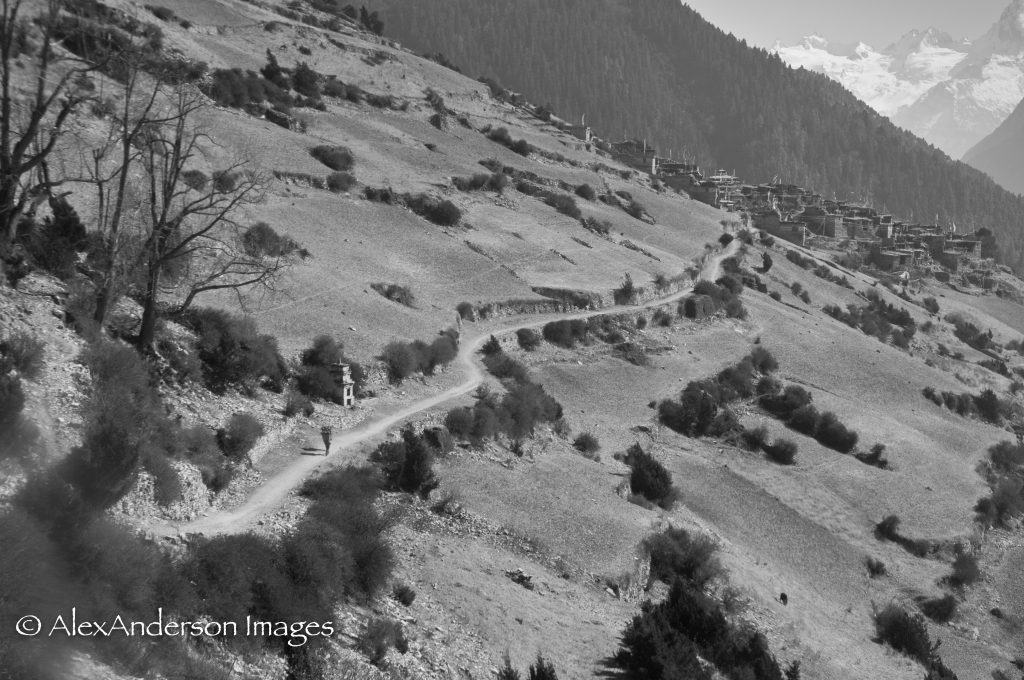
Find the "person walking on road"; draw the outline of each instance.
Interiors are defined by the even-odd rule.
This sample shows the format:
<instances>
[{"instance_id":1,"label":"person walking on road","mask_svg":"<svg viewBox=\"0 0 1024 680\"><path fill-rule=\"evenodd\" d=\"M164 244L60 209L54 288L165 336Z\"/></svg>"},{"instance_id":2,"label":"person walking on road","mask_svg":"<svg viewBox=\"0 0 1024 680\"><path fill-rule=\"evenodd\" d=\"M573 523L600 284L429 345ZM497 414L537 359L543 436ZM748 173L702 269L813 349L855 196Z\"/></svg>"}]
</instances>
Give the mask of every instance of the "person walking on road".
<instances>
[{"instance_id":1,"label":"person walking on road","mask_svg":"<svg viewBox=\"0 0 1024 680\"><path fill-rule=\"evenodd\" d=\"M332 427L328 425L324 425L321 429L321 435L324 443L325 449L325 456L329 454L332 431Z\"/></svg>"}]
</instances>

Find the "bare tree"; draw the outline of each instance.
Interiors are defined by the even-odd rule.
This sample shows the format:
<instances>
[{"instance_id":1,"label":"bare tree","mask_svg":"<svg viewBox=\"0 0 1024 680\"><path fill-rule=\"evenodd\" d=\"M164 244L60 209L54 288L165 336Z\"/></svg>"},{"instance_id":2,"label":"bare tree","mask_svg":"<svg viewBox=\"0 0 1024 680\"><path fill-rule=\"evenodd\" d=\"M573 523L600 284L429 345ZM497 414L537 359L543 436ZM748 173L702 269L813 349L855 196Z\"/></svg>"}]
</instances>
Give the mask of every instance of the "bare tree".
<instances>
[{"instance_id":1,"label":"bare tree","mask_svg":"<svg viewBox=\"0 0 1024 680\"><path fill-rule=\"evenodd\" d=\"M196 181L194 173L198 165L209 165L207 153L216 146L197 121L208 101L191 85L179 84L170 91L170 114L145 127L137 142L141 151L140 163L143 168L146 212L140 262L145 281L142 285L143 314L138 341L140 348L150 348L154 340L156 320L164 297L175 297L180 301L170 309L178 314L189 307L201 292L229 289L237 291L258 285L273 287L279 276L293 260L294 248L272 253L244 247L243 238L245 228L237 219L242 206L262 201L267 178L254 168L250 158L234 160L213 174L209 181Z\"/></svg>"},{"instance_id":2,"label":"bare tree","mask_svg":"<svg viewBox=\"0 0 1024 680\"><path fill-rule=\"evenodd\" d=\"M142 179L140 164L143 152L141 140L152 128L172 122L177 114L166 108L169 87L160 73L146 72L141 68L145 57L135 50L117 55L121 72L125 74L123 89L110 114L110 123L105 142L90 149L88 158L83 163L96 192L97 206L97 229L103 240L96 276L96 304L93 318L100 328L104 324L110 305L118 295L117 290L134 259L124 251L126 247L137 244L132 234L122 231L123 221L131 215L137 223L142 205L137 183Z\"/></svg>"},{"instance_id":3,"label":"bare tree","mask_svg":"<svg viewBox=\"0 0 1024 680\"><path fill-rule=\"evenodd\" d=\"M62 1L47 0L44 11L31 22L22 17L22 0L0 0L0 250L7 251L15 239L17 226L22 216L34 203L45 199L62 180L52 180L46 170L46 162L69 122L69 117L89 95L81 77L96 67L58 50L56 35ZM15 64L29 52L25 83L16 83Z\"/></svg>"}]
</instances>

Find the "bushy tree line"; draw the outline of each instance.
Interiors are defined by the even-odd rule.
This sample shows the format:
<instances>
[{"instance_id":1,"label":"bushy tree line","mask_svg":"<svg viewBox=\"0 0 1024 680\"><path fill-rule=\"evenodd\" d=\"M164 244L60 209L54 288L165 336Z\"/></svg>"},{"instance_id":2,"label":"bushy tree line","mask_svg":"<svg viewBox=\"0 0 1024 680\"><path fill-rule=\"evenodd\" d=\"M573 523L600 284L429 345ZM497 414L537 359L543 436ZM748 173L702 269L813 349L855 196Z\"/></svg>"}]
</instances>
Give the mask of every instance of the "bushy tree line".
<instances>
[{"instance_id":1,"label":"bushy tree line","mask_svg":"<svg viewBox=\"0 0 1024 680\"><path fill-rule=\"evenodd\" d=\"M963 417L978 417L987 422L997 425L1001 424L1004 418L1009 419L1019 415L1020 407L1011 400L1000 399L992 389L986 389L976 395L968 393L957 393L946 391L940 393L929 386L922 389L922 394L938 406L943 406Z\"/></svg>"},{"instance_id":2,"label":"bushy tree line","mask_svg":"<svg viewBox=\"0 0 1024 680\"><path fill-rule=\"evenodd\" d=\"M400 197L408 208L418 215L440 226L457 226L462 218L462 211L448 199L439 199L422 194L404 194Z\"/></svg>"},{"instance_id":3,"label":"bushy tree line","mask_svg":"<svg viewBox=\"0 0 1024 680\"><path fill-rule=\"evenodd\" d=\"M786 423L791 429L816 439L825 446L841 453L849 453L855 449L859 438L857 433L847 428L834 413L828 411L821 413L812 405L812 395L802 387L795 385L789 385L782 389L779 383L764 386L765 391L760 396L759 403L765 410Z\"/></svg>"},{"instance_id":4,"label":"bushy tree line","mask_svg":"<svg viewBox=\"0 0 1024 680\"><path fill-rule=\"evenodd\" d=\"M425 375L432 375L437 367L445 365L455 359L458 353L458 333L453 329L445 329L429 344L420 340L408 342L394 341L385 346L380 358L384 363L392 382L399 384L405 379L417 372L421 372Z\"/></svg>"},{"instance_id":5,"label":"bushy tree line","mask_svg":"<svg viewBox=\"0 0 1024 680\"><path fill-rule=\"evenodd\" d=\"M682 392L678 401L668 399L658 403L658 413L660 422L675 431L690 437L698 437L708 435L739 439L744 432L734 414L727 406L735 401L752 397L760 386L773 382L769 377L778 367L776 359L760 345L755 345L750 354L734 365L723 369L716 377L689 382Z\"/></svg>"},{"instance_id":6,"label":"bushy tree line","mask_svg":"<svg viewBox=\"0 0 1024 680\"><path fill-rule=\"evenodd\" d=\"M489 129L484 131L488 139L501 145L522 156L529 156L533 148L525 139L513 140L507 128L503 127Z\"/></svg>"},{"instance_id":7,"label":"bushy tree line","mask_svg":"<svg viewBox=\"0 0 1024 680\"><path fill-rule=\"evenodd\" d=\"M598 315L583 319L564 319L547 323L542 329L541 335L546 342L571 350L578 344L589 344L594 339L610 344L618 345L626 341L625 330L636 326L630 315ZM638 290L630 279L627 291L636 294Z\"/></svg>"},{"instance_id":8,"label":"bushy tree line","mask_svg":"<svg viewBox=\"0 0 1024 680\"><path fill-rule=\"evenodd\" d=\"M489 173L477 173L467 178L459 177L453 177L452 181L455 187L461 191L491 191L501 194L508 185L509 181L508 176L504 172L500 171Z\"/></svg>"},{"instance_id":9,"label":"bushy tree line","mask_svg":"<svg viewBox=\"0 0 1024 680\"><path fill-rule=\"evenodd\" d=\"M562 417L562 407L554 398L547 394L542 385L530 382L528 374L508 381L508 391L500 397L483 386L476 391L474 405L469 407L458 407L449 411L445 419L445 425L454 437L469 441L478 446L502 434L515 441L531 436L540 423L554 423Z\"/></svg>"},{"instance_id":10,"label":"bushy tree line","mask_svg":"<svg viewBox=\"0 0 1024 680\"><path fill-rule=\"evenodd\" d=\"M860 329L864 334L874 336L882 342L891 341L893 345L905 349L916 332L917 326L911 315L903 308L884 301L875 290L870 290L867 295L868 305L861 307L850 303L845 311L835 305L829 305L823 308L824 312L851 327Z\"/></svg>"}]
</instances>

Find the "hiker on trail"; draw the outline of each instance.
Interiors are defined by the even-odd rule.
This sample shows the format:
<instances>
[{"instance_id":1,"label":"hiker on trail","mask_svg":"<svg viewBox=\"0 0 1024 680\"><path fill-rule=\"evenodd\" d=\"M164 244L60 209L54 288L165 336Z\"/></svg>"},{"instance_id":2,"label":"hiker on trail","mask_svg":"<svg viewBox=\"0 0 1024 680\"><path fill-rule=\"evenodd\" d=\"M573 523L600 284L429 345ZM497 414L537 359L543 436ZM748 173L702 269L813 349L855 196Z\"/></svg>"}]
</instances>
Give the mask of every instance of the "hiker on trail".
<instances>
[{"instance_id":1,"label":"hiker on trail","mask_svg":"<svg viewBox=\"0 0 1024 680\"><path fill-rule=\"evenodd\" d=\"M321 429L321 435L324 443L325 449L325 456L329 454L332 429L330 425L324 425Z\"/></svg>"}]
</instances>

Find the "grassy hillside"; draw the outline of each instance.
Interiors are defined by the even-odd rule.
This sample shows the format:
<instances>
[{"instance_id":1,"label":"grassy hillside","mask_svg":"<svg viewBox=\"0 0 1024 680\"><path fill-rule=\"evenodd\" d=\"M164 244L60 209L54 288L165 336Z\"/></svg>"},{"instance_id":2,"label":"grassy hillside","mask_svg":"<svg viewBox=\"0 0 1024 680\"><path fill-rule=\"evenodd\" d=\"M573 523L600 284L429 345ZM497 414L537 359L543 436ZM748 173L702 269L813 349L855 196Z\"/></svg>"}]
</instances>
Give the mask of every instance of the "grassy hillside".
<instances>
[{"instance_id":1,"label":"grassy hillside","mask_svg":"<svg viewBox=\"0 0 1024 680\"><path fill-rule=\"evenodd\" d=\"M717 676L704 668L715 652L745 641L774 660L757 677L781 680L781 670L799 661L802 679L922 678L924 665L878 640L874 613L892 602L912 613L926 607L918 598L950 596L957 610L949 620L921 624L961 680L987 680L997 668L1010 676L1024 618L1016 569L1024 554L1011 464L1006 517L979 517L973 508L997 486L988 452L1021 422L1024 314L1012 297L958 281L916 280L908 290L833 262L830 254L739 231L733 217L658 187L514 105L494 99L486 86L344 20L311 9L228 0L162 0L164 48L208 64L207 93L216 68L260 71L272 57L293 76L302 62L321 75L323 108L292 103L293 130L273 123L255 106L210 106L201 113L210 170L243 155L268 179L263 200L235 217L245 226L262 221L306 250L271 294L203 293L196 303L248 317L278 344L252 333L236 346L232 332L192 333L173 316L163 319L156 353L140 354L116 337L131 338L139 307L124 298L104 335L75 322L81 278L58 279L39 268L18 287L0 289L0 345L7 410L39 428L38 440L21 456L0 456L0 538L19 549L0 552L0 623L37 601L55 611L54 592L97 617L123 609L139 617L160 605L183 617L260 616L337 622L337 634L295 652L280 635L152 647L144 657L133 644L25 647L38 661L23 677L167 677L187 659L196 678L491 677L507 658L521 671L543 654L565 680L620 672L624 630L655 633L657 658L685 659L694 677L750 677L730 653L714 658ZM304 349L319 334L333 335L371 374L354 410L317 396L304 413L300 380L318 365ZM413 368L403 381L387 379L379 355L393 340L436 340L464 301L480 310L512 299L518 304L462 319L457 353L431 376ZM820 431L803 433L768 407L783 385L807 389L815 406L858 434L857 445L842 454ZM677 590L643 545L668 528L710 541L707 583L677 567ZM81 494L68 465L101 465L106 452L125 453L124 490L103 486L118 474L97 475L93 487L115 498L97 511L57 515ZM695 380L701 394L716 392L723 430L687 434L663 413ZM259 373L211 387L209 354L248 355L251 343L268 351L280 385ZM643 617L667 616L677 625L697 610L664 613L683 586L721 634L697 642ZM71 170L103 132L102 108L84 110L60 157ZM310 154L319 145L346 147L355 183L342 191L316 187L333 171ZM670 481L679 498L649 499L635 482L637 444ZM745 393L722 397L723 370L765 349L779 366L749 369ZM797 446L793 464L779 464L739 435L761 426L766 444L784 438ZM534 289L558 289L604 302L602 310L559 309ZM688 318L680 299L692 286L721 297L704 318ZM417 213L421 194L458 207L460 218L441 225ZM94 232L96 206L89 186L72 182L68 199ZM485 168L506 167L503 191L457 188ZM980 568L980 578L958 585L946 578L963 555ZM393 430L407 422L417 431L451 425L435 444ZM497 127L531 146L525 156L490 138ZM144 22L157 14L128 0L109 3ZM627 275L644 293L612 307ZM451 414L474 408L471 431L457 431ZM985 389L998 401L994 423L979 408ZM439 487L405 484L425 467ZM24 649L0 639L0 665ZM875 532L890 514L900 519L897 535ZM572 319L579 342L554 344ZM37 350L10 342L20 331L39 340ZM623 671L623 677L673 677L673 665L662 673ZM386 298L388 284L406 288L411 297ZM642 220L625 212L629 199L643 206ZM884 563L886 573L868 573L868 557ZM324 425L335 428L327 452L320 436ZM575 195L587 183L604 201ZM883 443L884 461L869 452Z\"/></svg>"}]
</instances>

